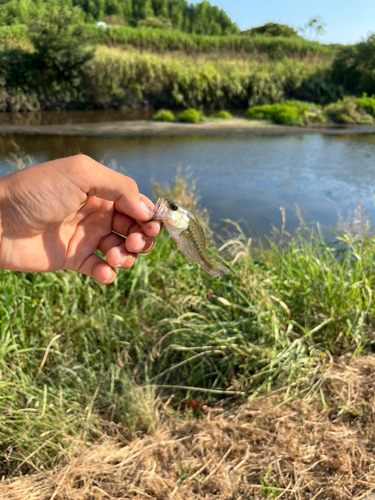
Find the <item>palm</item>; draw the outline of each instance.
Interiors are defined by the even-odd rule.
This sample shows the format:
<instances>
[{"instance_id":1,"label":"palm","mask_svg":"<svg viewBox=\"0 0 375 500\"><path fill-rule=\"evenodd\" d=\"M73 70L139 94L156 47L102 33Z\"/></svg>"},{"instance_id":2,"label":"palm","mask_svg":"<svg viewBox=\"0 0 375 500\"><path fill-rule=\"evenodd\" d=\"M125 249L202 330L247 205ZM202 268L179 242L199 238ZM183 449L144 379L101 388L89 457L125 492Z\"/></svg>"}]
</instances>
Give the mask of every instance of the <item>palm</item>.
<instances>
[{"instance_id":1,"label":"palm","mask_svg":"<svg viewBox=\"0 0 375 500\"><path fill-rule=\"evenodd\" d=\"M38 229L39 221L23 235L18 233L18 238L13 241L12 250L15 262L14 267L18 268L30 264L30 270L42 272L53 271L59 269L79 270L86 259L102 246L103 240L112 234L112 222L114 211L114 203L112 202L91 197L83 207L66 216L62 214L62 222L57 223L52 220L56 214L49 213L49 218L42 222L49 228L43 232Z\"/></svg>"},{"instance_id":2,"label":"palm","mask_svg":"<svg viewBox=\"0 0 375 500\"><path fill-rule=\"evenodd\" d=\"M130 268L133 264L138 253L146 253L152 248L155 236L161 227L159 223L150 221L153 211L149 208L152 202L140 194L134 181L110 170L85 157L79 156L36 166L5 178L4 188L0 197L2 232L0 250L0 265L7 269L28 272L46 272L61 269L75 270L93 277L102 283L111 283L115 276L112 267ZM101 259L95 253L96 249L106 254L106 263Z\"/></svg>"}]
</instances>

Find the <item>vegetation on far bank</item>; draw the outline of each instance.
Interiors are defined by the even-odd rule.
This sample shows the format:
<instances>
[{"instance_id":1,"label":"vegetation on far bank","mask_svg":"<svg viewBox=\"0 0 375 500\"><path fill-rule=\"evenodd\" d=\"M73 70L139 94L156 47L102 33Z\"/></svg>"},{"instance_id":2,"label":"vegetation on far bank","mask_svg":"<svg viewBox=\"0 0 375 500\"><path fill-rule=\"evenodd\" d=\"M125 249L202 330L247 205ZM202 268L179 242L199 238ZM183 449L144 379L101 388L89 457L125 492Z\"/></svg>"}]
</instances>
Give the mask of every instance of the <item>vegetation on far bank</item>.
<instances>
[{"instance_id":1,"label":"vegetation on far bank","mask_svg":"<svg viewBox=\"0 0 375 500\"><path fill-rule=\"evenodd\" d=\"M303 126L319 124L326 124L330 122L341 124L352 124L371 125L374 123L375 111L375 96L370 97L365 94L359 98L354 98L346 97L336 102L323 107L312 103L295 100L288 100L281 103L260 105L249 108L244 116L249 119L261 119L270 120L276 124L299 126Z\"/></svg>"},{"instance_id":2,"label":"vegetation on far bank","mask_svg":"<svg viewBox=\"0 0 375 500\"><path fill-rule=\"evenodd\" d=\"M73 13L76 21L94 23L94 21L105 21L120 24L128 24L134 27L138 24L157 25L161 27L180 30L193 33L215 35L236 33L240 30L231 20L224 10L212 5L206 0L196 4L190 3L186 0L89 0L59 0L59 7L66 12ZM0 4L0 25L14 25L27 22L35 16L48 17L51 8L55 8L56 2L52 0L8 0Z\"/></svg>"}]
</instances>

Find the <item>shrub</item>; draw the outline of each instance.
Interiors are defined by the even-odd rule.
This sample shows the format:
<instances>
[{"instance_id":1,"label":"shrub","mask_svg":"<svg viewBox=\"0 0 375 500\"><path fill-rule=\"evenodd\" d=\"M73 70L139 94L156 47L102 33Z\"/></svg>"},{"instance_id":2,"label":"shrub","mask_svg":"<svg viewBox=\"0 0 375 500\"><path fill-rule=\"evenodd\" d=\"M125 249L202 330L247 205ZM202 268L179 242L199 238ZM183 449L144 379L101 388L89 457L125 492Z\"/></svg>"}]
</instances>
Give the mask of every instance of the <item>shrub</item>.
<instances>
[{"instance_id":1,"label":"shrub","mask_svg":"<svg viewBox=\"0 0 375 500\"><path fill-rule=\"evenodd\" d=\"M153 120L156 121L170 122L175 120L175 116L174 115L170 110L161 109L153 116Z\"/></svg>"},{"instance_id":2,"label":"shrub","mask_svg":"<svg viewBox=\"0 0 375 500\"><path fill-rule=\"evenodd\" d=\"M216 119L224 120L228 120L233 118L232 114L227 111L223 110L222 110L217 113L211 116L211 118Z\"/></svg>"},{"instance_id":3,"label":"shrub","mask_svg":"<svg viewBox=\"0 0 375 500\"><path fill-rule=\"evenodd\" d=\"M355 99L347 97L335 103L326 106L325 111L330 118L332 120L337 123L346 124L353 124L357 123L361 124L366 123L372 123L372 118L363 111L363 109L358 109L357 104Z\"/></svg>"},{"instance_id":4,"label":"shrub","mask_svg":"<svg viewBox=\"0 0 375 500\"><path fill-rule=\"evenodd\" d=\"M274 22L269 22L261 26L252 28L241 33L242 35L253 36L257 36L261 35L271 37L299 38L300 37L295 29L285 24L273 23Z\"/></svg>"},{"instance_id":5,"label":"shrub","mask_svg":"<svg viewBox=\"0 0 375 500\"><path fill-rule=\"evenodd\" d=\"M308 110L308 105L305 103L300 103L296 101L291 101L279 104L271 104L258 106L248 109L245 115L245 118L250 119L262 119L271 120L277 124L300 126L304 125L304 118Z\"/></svg>"},{"instance_id":6,"label":"shrub","mask_svg":"<svg viewBox=\"0 0 375 500\"><path fill-rule=\"evenodd\" d=\"M173 30L173 26L171 21L172 20L161 17L146 17L148 18L138 21L137 25L138 27L142 27L157 28L167 30Z\"/></svg>"},{"instance_id":7,"label":"shrub","mask_svg":"<svg viewBox=\"0 0 375 500\"><path fill-rule=\"evenodd\" d=\"M375 94L375 77L374 73L375 61L375 34L372 34L364 41L352 46L342 47L338 52L332 66L332 78L335 83L343 86L346 92L357 95L365 92L370 95Z\"/></svg>"},{"instance_id":8,"label":"shrub","mask_svg":"<svg viewBox=\"0 0 375 500\"><path fill-rule=\"evenodd\" d=\"M94 54L93 51L88 51L85 47L86 38L84 32L84 27L79 23L74 11L72 13L67 8L52 5L48 15L34 19L29 26L29 33L30 39L34 46L35 52L29 55L33 58L34 68L41 74L43 74L44 83L51 87L51 82L65 82L70 84L75 88L79 83L79 79L85 66L92 58Z\"/></svg>"},{"instance_id":9,"label":"shrub","mask_svg":"<svg viewBox=\"0 0 375 500\"><path fill-rule=\"evenodd\" d=\"M204 116L202 112L198 110L192 108L186 110L182 112L178 115L178 119L180 122L189 123L196 123L200 122L204 120Z\"/></svg>"},{"instance_id":10,"label":"shrub","mask_svg":"<svg viewBox=\"0 0 375 500\"><path fill-rule=\"evenodd\" d=\"M362 97L356 99L355 102L358 108L365 111L365 112L371 114L369 115L375 116L375 94L370 97L368 97L366 93L363 93Z\"/></svg>"}]
</instances>

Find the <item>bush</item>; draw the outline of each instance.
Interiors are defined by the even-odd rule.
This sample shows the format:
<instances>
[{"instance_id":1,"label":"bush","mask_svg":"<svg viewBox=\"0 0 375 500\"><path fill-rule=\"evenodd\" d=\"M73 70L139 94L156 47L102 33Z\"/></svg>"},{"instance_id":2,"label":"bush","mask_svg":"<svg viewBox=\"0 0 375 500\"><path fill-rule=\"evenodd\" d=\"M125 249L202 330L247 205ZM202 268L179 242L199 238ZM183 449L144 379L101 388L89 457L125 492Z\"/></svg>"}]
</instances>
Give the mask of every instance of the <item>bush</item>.
<instances>
[{"instance_id":1,"label":"bush","mask_svg":"<svg viewBox=\"0 0 375 500\"><path fill-rule=\"evenodd\" d=\"M365 92L361 97L356 99L355 102L358 108L365 111L365 112L370 114L371 116L375 116L375 95L370 96L369 98Z\"/></svg>"},{"instance_id":2,"label":"bush","mask_svg":"<svg viewBox=\"0 0 375 500\"><path fill-rule=\"evenodd\" d=\"M198 110L192 108L182 112L178 115L178 119L180 122L189 123L196 123L200 122L204 120L204 116L202 112Z\"/></svg>"},{"instance_id":3,"label":"bush","mask_svg":"<svg viewBox=\"0 0 375 500\"><path fill-rule=\"evenodd\" d=\"M301 38L293 27L283 24L269 22L261 26L252 28L241 33L242 35L253 36L258 36L260 35L272 37L298 38Z\"/></svg>"},{"instance_id":4,"label":"bush","mask_svg":"<svg viewBox=\"0 0 375 500\"><path fill-rule=\"evenodd\" d=\"M84 67L93 57L93 51L88 51L85 47L86 42L83 25L77 23L77 19L74 13L62 7L55 6L51 8L48 16L36 18L29 24L29 35L35 49L33 56L35 69L44 74L44 80L48 80L48 86L52 81L63 82L68 82L75 88L79 82L77 80L80 76Z\"/></svg>"},{"instance_id":5,"label":"bush","mask_svg":"<svg viewBox=\"0 0 375 500\"><path fill-rule=\"evenodd\" d=\"M257 106L248 109L245 115L245 118L250 119L262 119L271 120L277 124L298 126L302 126L309 107L307 103L300 103L296 101L291 101L279 104L272 104Z\"/></svg>"},{"instance_id":6,"label":"bush","mask_svg":"<svg viewBox=\"0 0 375 500\"><path fill-rule=\"evenodd\" d=\"M373 121L371 116L367 114L363 109L358 109L357 105L356 100L352 98L347 97L337 102L329 105L324 109L330 119L337 123L344 124L369 124Z\"/></svg>"},{"instance_id":7,"label":"bush","mask_svg":"<svg viewBox=\"0 0 375 500\"><path fill-rule=\"evenodd\" d=\"M291 99L279 104L271 104L253 107L248 109L245 115L245 118L250 119L265 119L270 120L274 123L279 124L297 126L307 125L310 123L323 123L327 121L327 117L320 106L315 104Z\"/></svg>"},{"instance_id":8,"label":"bush","mask_svg":"<svg viewBox=\"0 0 375 500\"><path fill-rule=\"evenodd\" d=\"M173 30L173 26L171 21L172 20L161 17L146 17L148 18L138 21L137 25L138 27L142 27L157 28L167 30Z\"/></svg>"},{"instance_id":9,"label":"bush","mask_svg":"<svg viewBox=\"0 0 375 500\"><path fill-rule=\"evenodd\" d=\"M153 120L156 121L170 122L175 120L175 116L174 115L170 110L161 109L153 116Z\"/></svg>"},{"instance_id":10,"label":"bush","mask_svg":"<svg viewBox=\"0 0 375 500\"><path fill-rule=\"evenodd\" d=\"M215 119L224 120L228 120L233 118L232 114L227 111L223 110L222 110L217 113L211 116L211 118Z\"/></svg>"},{"instance_id":11,"label":"bush","mask_svg":"<svg viewBox=\"0 0 375 500\"><path fill-rule=\"evenodd\" d=\"M374 72L375 62L375 34L371 34L366 41L364 41L352 46L342 47L338 52L332 66L332 78L335 83L343 86L346 92L352 94L357 95L365 92L369 95L375 94L375 76Z\"/></svg>"}]
</instances>

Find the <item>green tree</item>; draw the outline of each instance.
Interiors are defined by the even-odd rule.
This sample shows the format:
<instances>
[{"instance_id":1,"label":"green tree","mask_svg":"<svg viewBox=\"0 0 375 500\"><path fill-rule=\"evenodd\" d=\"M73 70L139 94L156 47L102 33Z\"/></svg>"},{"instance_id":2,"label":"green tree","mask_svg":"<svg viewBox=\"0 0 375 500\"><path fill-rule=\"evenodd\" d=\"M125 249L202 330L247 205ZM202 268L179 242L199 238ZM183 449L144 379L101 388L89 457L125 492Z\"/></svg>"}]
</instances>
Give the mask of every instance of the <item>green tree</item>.
<instances>
[{"instance_id":1,"label":"green tree","mask_svg":"<svg viewBox=\"0 0 375 500\"><path fill-rule=\"evenodd\" d=\"M142 19L146 19L148 17L154 17L155 15L152 5L152 0L133 0L133 19L134 21L138 21Z\"/></svg>"},{"instance_id":2,"label":"green tree","mask_svg":"<svg viewBox=\"0 0 375 500\"><path fill-rule=\"evenodd\" d=\"M152 3L153 9L156 16L161 17L167 19L171 18L170 17L168 5L168 0L153 0Z\"/></svg>"},{"instance_id":3,"label":"green tree","mask_svg":"<svg viewBox=\"0 0 375 500\"><path fill-rule=\"evenodd\" d=\"M49 85L53 81L60 83L63 82L67 83L74 87L78 85L79 77L88 61L93 57L93 52L86 49L83 26L80 22L80 12L75 10L70 10L66 7L57 6L51 3L48 14L41 17L36 17L30 22L29 27L30 38L36 51L32 54L35 69L39 74L38 79L41 84Z\"/></svg>"},{"instance_id":4,"label":"green tree","mask_svg":"<svg viewBox=\"0 0 375 500\"><path fill-rule=\"evenodd\" d=\"M375 94L375 75L374 71L375 65L375 33L369 36L367 40L352 46L341 47L338 52L332 66L332 78L335 83L343 86L347 93L359 95L364 92L370 95Z\"/></svg>"}]
</instances>

